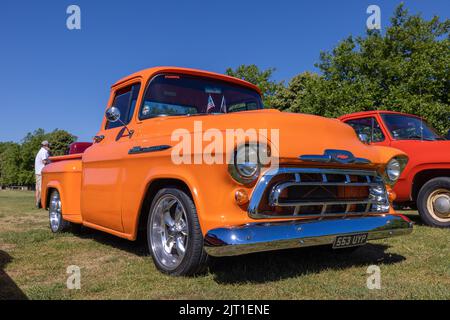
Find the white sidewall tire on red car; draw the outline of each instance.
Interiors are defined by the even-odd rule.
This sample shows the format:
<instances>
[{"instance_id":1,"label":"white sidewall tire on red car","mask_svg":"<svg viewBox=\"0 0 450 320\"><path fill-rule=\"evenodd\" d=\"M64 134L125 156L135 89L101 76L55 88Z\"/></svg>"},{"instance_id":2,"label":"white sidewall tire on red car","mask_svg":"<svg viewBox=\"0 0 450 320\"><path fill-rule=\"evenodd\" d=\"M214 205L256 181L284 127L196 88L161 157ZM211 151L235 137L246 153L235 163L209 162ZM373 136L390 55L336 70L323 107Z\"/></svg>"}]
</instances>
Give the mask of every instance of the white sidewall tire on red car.
<instances>
[{"instance_id":1,"label":"white sidewall tire on red car","mask_svg":"<svg viewBox=\"0 0 450 320\"><path fill-rule=\"evenodd\" d=\"M439 177L431 180L424 184L420 190L417 200L417 205L422 221L431 227L450 228L450 177Z\"/></svg>"}]
</instances>

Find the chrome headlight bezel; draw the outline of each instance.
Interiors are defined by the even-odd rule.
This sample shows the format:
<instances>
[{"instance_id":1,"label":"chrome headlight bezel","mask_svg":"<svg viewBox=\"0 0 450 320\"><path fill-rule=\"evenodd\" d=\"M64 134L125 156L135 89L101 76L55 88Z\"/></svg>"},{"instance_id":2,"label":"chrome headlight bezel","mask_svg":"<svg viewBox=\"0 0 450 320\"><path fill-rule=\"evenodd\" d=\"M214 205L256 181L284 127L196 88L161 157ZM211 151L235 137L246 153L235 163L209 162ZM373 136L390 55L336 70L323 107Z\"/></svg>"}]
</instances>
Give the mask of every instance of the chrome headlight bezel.
<instances>
[{"instance_id":1,"label":"chrome headlight bezel","mask_svg":"<svg viewBox=\"0 0 450 320\"><path fill-rule=\"evenodd\" d=\"M245 185L254 183L258 178L260 174L261 170L261 164L259 160L259 150L257 144L246 144L238 147L235 151L233 157L233 161L228 166L229 172L233 179L239 183Z\"/></svg>"},{"instance_id":2,"label":"chrome headlight bezel","mask_svg":"<svg viewBox=\"0 0 450 320\"><path fill-rule=\"evenodd\" d=\"M408 157L404 156L396 156L391 159L387 164L384 169L383 178L386 184L393 186L397 183L400 177L408 162Z\"/></svg>"}]
</instances>

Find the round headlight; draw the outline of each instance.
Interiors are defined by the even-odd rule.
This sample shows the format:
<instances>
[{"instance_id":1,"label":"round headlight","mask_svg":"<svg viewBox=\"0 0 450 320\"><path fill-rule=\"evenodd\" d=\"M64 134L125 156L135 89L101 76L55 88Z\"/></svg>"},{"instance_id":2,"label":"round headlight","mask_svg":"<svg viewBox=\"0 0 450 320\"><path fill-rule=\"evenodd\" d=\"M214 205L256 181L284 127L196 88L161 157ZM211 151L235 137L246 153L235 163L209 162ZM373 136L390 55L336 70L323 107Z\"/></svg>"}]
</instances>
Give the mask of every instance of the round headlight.
<instances>
[{"instance_id":1,"label":"round headlight","mask_svg":"<svg viewBox=\"0 0 450 320\"><path fill-rule=\"evenodd\" d=\"M387 177L388 177L390 181L395 182L399 179L401 172L401 166L398 160L394 158L395 159L390 160L388 164L387 163L386 171Z\"/></svg>"},{"instance_id":2,"label":"round headlight","mask_svg":"<svg viewBox=\"0 0 450 320\"><path fill-rule=\"evenodd\" d=\"M259 177L260 169L260 163L258 153L258 149L256 145L245 145L238 148L234 156L234 163L229 165L229 171L231 175L234 179L240 183L244 184L248 184L253 182Z\"/></svg>"},{"instance_id":3,"label":"round headlight","mask_svg":"<svg viewBox=\"0 0 450 320\"><path fill-rule=\"evenodd\" d=\"M251 178L255 176L259 171L258 152L256 148L252 146L246 146L238 149L236 156L236 168L238 172L242 177L247 178Z\"/></svg>"}]
</instances>

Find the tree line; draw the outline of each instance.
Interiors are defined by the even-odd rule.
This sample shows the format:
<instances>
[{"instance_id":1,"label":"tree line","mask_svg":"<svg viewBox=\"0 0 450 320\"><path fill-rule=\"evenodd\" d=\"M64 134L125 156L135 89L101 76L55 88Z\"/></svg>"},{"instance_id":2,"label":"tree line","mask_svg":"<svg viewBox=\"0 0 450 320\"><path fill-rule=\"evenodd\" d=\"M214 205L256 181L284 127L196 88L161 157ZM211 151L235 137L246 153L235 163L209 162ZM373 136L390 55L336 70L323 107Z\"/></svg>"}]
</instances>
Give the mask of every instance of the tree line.
<instances>
[{"instance_id":1,"label":"tree line","mask_svg":"<svg viewBox=\"0 0 450 320\"><path fill-rule=\"evenodd\" d=\"M34 175L34 163L35 157L41 146L42 141L47 140L51 146L51 155L57 156L66 154L68 147L72 142L76 141L77 137L64 130L56 129L48 134L42 129L38 129L31 133L28 133L20 143L10 142L0 142L0 186L29 186L33 185L35 180Z\"/></svg>"},{"instance_id":2,"label":"tree line","mask_svg":"<svg viewBox=\"0 0 450 320\"><path fill-rule=\"evenodd\" d=\"M293 77L288 83L274 81L272 77L275 69L260 70L256 65L243 65L233 69L229 68L225 71L229 75L244 79L259 86L263 92L265 105L286 111L314 114L329 117L338 117L342 115L359 111L382 110L398 111L422 116L441 134L445 134L449 128L450 107L449 103L450 81L450 44L449 35L450 19L442 21L436 16L427 21L419 15L410 15L402 3L396 9L390 20L390 24L383 33L378 30L368 30L364 36L354 37L350 36L336 45L331 52L321 52L319 62L315 64L320 72L303 72Z\"/></svg>"},{"instance_id":3,"label":"tree line","mask_svg":"<svg viewBox=\"0 0 450 320\"><path fill-rule=\"evenodd\" d=\"M445 134L449 128L450 107L449 103L450 81L450 56L449 19L442 21L436 16L427 21L419 15L410 15L402 3L396 9L384 33L377 30L368 30L364 36L354 37L350 36L336 45L332 51L320 53L319 62L315 64L319 72L304 72L297 75L287 82L282 81L278 82L273 79L274 67L262 71L255 65L242 65L234 69L228 67L226 74L246 80L260 87L265 105L285 111L307 113L330 117L338 117L345 114L359 111L380 110L398 111L423 116L440 134ZM65 153L70 143L76 141L76 137L64 130L55 130L47 134L43 129L38 129L24 138L21 143L6 142L0 143L0 185L32 185L34 181L34 159L42 141L47 140L51 143L53 155L61 155Z\"/></svg>"}]
</instances>

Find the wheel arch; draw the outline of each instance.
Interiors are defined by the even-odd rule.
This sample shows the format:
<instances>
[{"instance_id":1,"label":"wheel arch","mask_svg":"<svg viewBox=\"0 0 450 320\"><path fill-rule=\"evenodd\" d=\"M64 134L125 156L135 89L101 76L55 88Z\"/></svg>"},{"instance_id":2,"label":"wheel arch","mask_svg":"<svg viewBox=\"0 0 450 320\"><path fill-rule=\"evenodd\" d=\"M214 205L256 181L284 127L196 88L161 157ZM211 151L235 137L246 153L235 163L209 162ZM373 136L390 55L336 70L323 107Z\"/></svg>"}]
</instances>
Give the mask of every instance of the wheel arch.
<instances>
[{"instance_id":1,"label":"wheel arch","mask_svg":"<svg viewBox=\"0 0 450 320\"><path fill-rule=\"evenodd\" d=\"M411 198L415 201L416 201L421 188L422 188L425 183L432 179L440 177L450 177L450 168L445 168L441 169L425 169L420 171L415 174L412 183L411 194Z\"/></svg>"},{"instance_id":2,"label":"wheel arch","mask_svg":"<svg viewBox=\"0 0 450 320\"><path fill-rule=\"evenodd\" d=\"M46 209L46 211L49 207L50 197L51 191L52 193L55 189L59 193L61 200L63 197L61 190L62 189L59 183L55 181L56 182L50 182L46 185L45 190L45 194L42 195L43 199L43 204L45 204L44 209Z\"/></svg>"},{"instance_id":3,"label":"wheel arch","mask_svg":"<svg viewBox=\"0 0 450 320\"><path fill-rule=\"evenodd\" d=\"M141 205L139 210L135 228L136 232L134 238L136 238L138 234L146 230L148 213L150 209L151 204L157 192L163 188L170 187L175 187L185 192L189 195L196 206L198 208L196 199L187 182L180 178L166 178L160 177L152 180L146 185L145 191L142 198Z\"/></svg>"}]
</instances>

